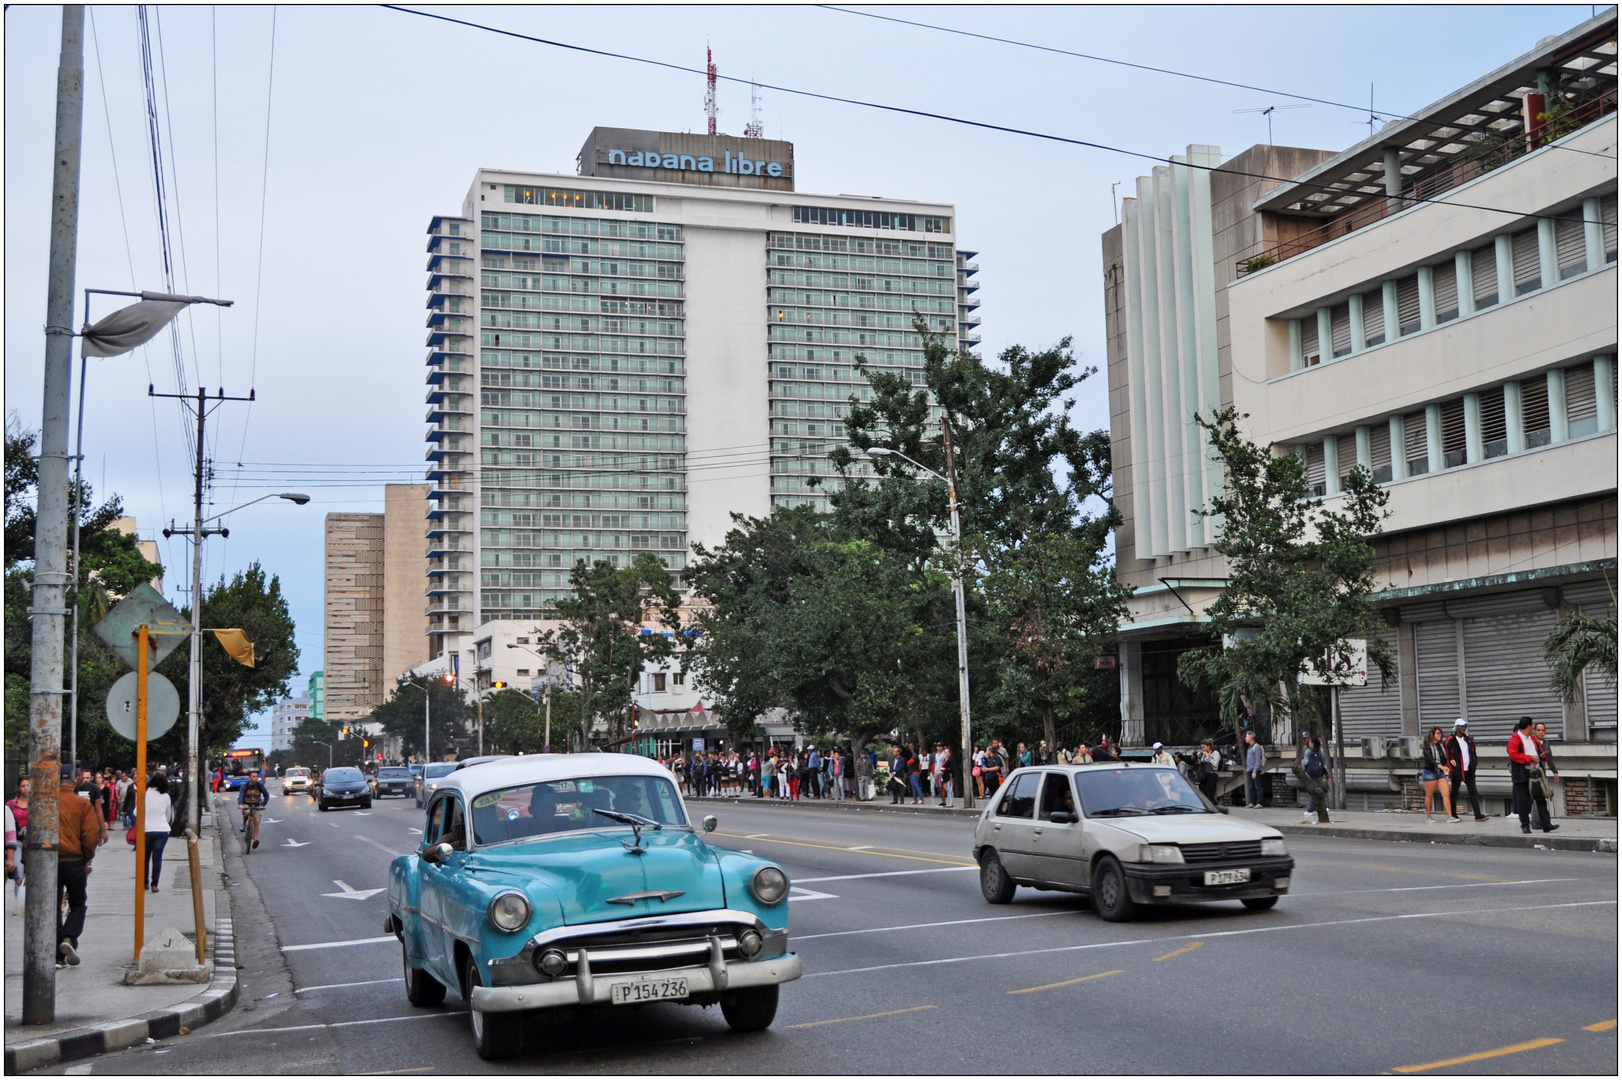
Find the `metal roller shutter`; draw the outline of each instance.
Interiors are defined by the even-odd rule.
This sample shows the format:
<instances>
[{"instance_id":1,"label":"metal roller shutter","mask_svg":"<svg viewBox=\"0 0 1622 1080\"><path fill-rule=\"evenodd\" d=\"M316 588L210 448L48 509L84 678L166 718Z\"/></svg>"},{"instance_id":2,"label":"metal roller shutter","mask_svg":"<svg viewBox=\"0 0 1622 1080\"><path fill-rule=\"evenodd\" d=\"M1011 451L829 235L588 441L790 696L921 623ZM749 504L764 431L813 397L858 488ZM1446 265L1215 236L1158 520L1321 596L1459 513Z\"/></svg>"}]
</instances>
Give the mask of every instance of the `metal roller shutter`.
<instances>
[{"instance_id":1,"label":"metal roller shutter","mask_svg":"<svg viewBox=\"0 0 1622 1080\"><path fill-rule=\"evenodd\" d=\"M1388 483L1392 477L1392 468L1390 432L1388 423L1379 423L1370 427L1370 466L1377 483Z\"/></svg>"},{"instance_id":2,"label":"metal roller shutter","mask_svg":"<svg viewBox=\"0 0 1622 1080\"><path fill-rule=\"evenodd\" d=\"M1555 223L1557 262L1561 278L1565 279L1586 271L1586 241L1581 206L1566 216L1559 217Z\"/></svg>"},{"instance_id":3,"label":"metal roller shutter","mask_svg":"<svg viewBox=\"0 0 1622 1080\"><path fill-rule=\"evenodd\" d=\"M1618 197L1615 193L1601 197L1601 214L1604 252L1606 263L1617 261L1618 243Z\"/></svg>"},{"instance_id":4,"label":"metal roller shutter","mask_svg":"<svg viewBox=\"0 0 1622 1080\"><path fill-rule=\"evenodd\" d=\"M1304 452L1306 467L1306 481L1311 495L1322 495L1326 492L1324 447L1322 443L1304 444Z\"/></svg>"},{"instance_id":5,"label":"metal roller shutter","mask_svg":"<svg viewBox=\"0 0 1622 1080\"><path fill-rule=\"evenodd\" d=\"M1367 736L1400 736L1402 732L1401 700L1395 670L1388 689L1382 691L1380 668L1371 662L1369 669L1367 686L1349 687L1340 690L1340 707L1344 732L1348 742ZM1396 656L1397 646L1395 633L1381 634Z\"/></svg>"},{"instance_id":6,"label":"metal roller shutter","mask_svg":"<svg viewBox=\"0 0 1622 1080\"><path fill-rule=\"evenodd\" d=\"M1478 311L1498 303L1496 249L1492 243L1471 252L1471 268L1475 305Z\"/></svg>"},{"instance_id":7,"label":"metal roller shutter","mask_svg":"<svg viewBox=\"0 0 1622 1080\"><path fill-rule=\"evenodd\" d=\"M1383 290L1377 289L1363 295L1365 347L1372 348L1385 342L1384 303Z\"/></svg>"},{"instance_id":8,"label":"metal roller shutter","mask_svg":"<svg viewBox=\"0 0 1622 1080\"><path fill-rule=\"evenodd\" d=\"M1458 297L1458 285L1455 262L1451 261L1434 266L1432 271L1434 306L1435 316L1438 323L1444 323L1458 317L1459 312Z\"/></svg>"},{"instance_id":9,"label":"metal roller shutter","mask_svg":"<svg viewBox=\"0 0 1622 1080\"><path fill-rule=\"evenodd\" d=\"M1322 357L1318 335L1318 322L1316 317L1299 319L1301 340L1301 352L1304 366L1314 366L1321 362Z\"/></svg>"},{"instance_id":10,"label":"metal roller shutter","mask_svg":"<svg viewBox=\"0 0 1622 1080\"><path fill-rule=\"evenodd\" d=\"M1351 354L1351 331L1349 305L1343 302L1333 308L1331 314L1331 350L1334 359Z\"/></svg>"},{"instance_id":11,"label":"metal roller shutter","mask_svg":"<svg viewBox=\"0 0 1622 1080\"><path fill-rule=\"evenodd\" d=\"M1581 606L1586 610L1593 608L1602 608L1608 610L1615 606L1615 598L1612 590L1614 583L1602 578L1583 581L1563 586L1562 595L1567 603ZM1592 612L1598 616L1598 611Z\"/></svg>"},{"instance_id":12,"label":"metal roller shutter","mask_svg":"<svg viewBox=\"0 0 1622 1080\"><path fill-rule=\"evenodd\" d=\"M1597 402L1593 363L1590 361L1565 369L1567 415L1570 437L1575 438L1598 432Z\"/></svg>"},{"instance_id":13,"label":"metal roller shutter","mask_svg":"<svg viewBox=\"0 0 1622 1080\"><path fill-rule=\"evenodd\" d=\"M1549 672L1541 654L1544 639L1557 623L1556 612L1528 597L1528 606L1518 613L1463 619L1466 675L1466 705L1473 735L1480 741L1497 744L1507 739L1518 717L1528 715L1547 724L1550 732L1565 738L1563 705L1549 686Z\"/></svg>"},{"instance_id":14,"label":"metal roller shutter","mask_svg":"<svg viewBox=\"0 0 1622 1080\"><path fill-rule=\"evenodd\" d=\"M1617 685L1591 669L1584 674L1584 694L1587 725L1590 731L1616 730L1618 726L1618 690ZM1601 579L1566 587L1563 591L1566 602L1580 605L1582 611L1598 619L1616 618L1616 603L1606 582Z\"/></svg>"},{"instance_id":15,"label":"metal roller shutter","mask_svg":"<svg viewBox=\"0 0 1622 1080\"><path fill-rule=\"evenodd\" d=\"M1486 458L1493 458L1507 453L1507 434L1504 392L1501 387L1490 387L1479 392L1481 423L1481 436Z\"/></svg>"},{"instance_id":16,"label":"metal roller shutter","mask_svg":"<svg viewBox=\"0 0 1622 1080\"><path fill-rule=\"evenodd\" d=\"M1445 468L1452 468L1464 465L1467 461L1467 443L1463 399L1455 399L1441 404L1442 445Z\"/></svg>"},{"instance_id":17,"label":"metal roller shutter","mask_svg":"<svg viewBox=\"0 0 1622 1080\"><path fill-rule=\"evenodd\" d=\"M1515 288L1517 297L1542 288L1540 254L1537 229L1533 228L1515 235L1512 239L1512 251Z\"/></svg>"},{"instance_id":18,"label":"metal roller shutter","mask_svg":"<svg viewBox=\"0 0 1622 1080\"><path fill-rule=\"evenodd\" d=\"M1345 482L1352 470L1358 465L1357 456L1356 439L1355 435L1330 436L1337 439L1338 477L1344 491Z\"/></svg>"},{"instance_id":19,"label":"metal roller shutter","mask_svg":"<svg viewBox=\"0 0 1622 1080\"><path fill-rule=\"evenodd\" d=\"M1456 625L1451 619L1438 622L1420 623L1415 627L1419 715L1422 729L1428 731L1431 726L1440 726L1446 731L1451 731L1454 720L1463 715L1460 706L1458 654Z\"/></svg>"},{"instance_id":20,"label":"metal roller shutter","mask_svg":"<svg viewBox=\"0 0 1622 1080\"><path fill-rule=\"evenodd\" d=\"M1426 413L1422 411L1404 415L1404 450L1410 476L1422 475L1429 471L1428 437Z\"/></svg>"},{"instance_id":21,"label":"metal roller shutter","mask_svg":"<svg viewBox=\"0 0 1622 1080\"><path fill-rule=\"evenodd\" d=\"M1420 329L1420 303L1417 274L1397 281L1397 301L1399 336L1403 336L1416 332Z\"/></svg>"},{"instance_id":22,"label":"metal roller shutter","mask_svg":"<svg viewBox=\"0 0 1622 1080\"><path fill-rule=\"evenodd\" d=\"M1521 394L1522 426L1528 449L1548 445L1551 435L1547 377L1542 375L1521 381Z\"/></svg>"}]
</instances>

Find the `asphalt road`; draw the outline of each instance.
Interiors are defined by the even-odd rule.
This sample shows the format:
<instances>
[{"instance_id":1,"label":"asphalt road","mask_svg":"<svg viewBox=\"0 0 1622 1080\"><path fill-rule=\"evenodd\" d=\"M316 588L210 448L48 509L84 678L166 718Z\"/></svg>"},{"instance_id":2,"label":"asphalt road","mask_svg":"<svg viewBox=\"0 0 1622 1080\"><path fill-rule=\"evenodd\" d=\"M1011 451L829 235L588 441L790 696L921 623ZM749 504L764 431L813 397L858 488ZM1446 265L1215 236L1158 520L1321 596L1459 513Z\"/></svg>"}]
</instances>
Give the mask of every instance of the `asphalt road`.
<instances>
[{"instance_id":1,"label":"asphalt road","mask_svg":"<svg viewBox=\"0 0 1622 1080\"><path fill-rule=\"evenodd\" d=\"M405 1002L398 945L382 936L387 862L415 847L421 814L408 800L322 814L300 796L272 798L258 852L227 855L244 985L237 1011L196 1033L53 1071L75 1073L808 1073L1222 1073L1617 1074L1617 860L1615 855L1291 838L1294 891L1270 912L1249 912L1236 903L1152 910L1130 924L1104 924L1081 898L1021 889L1008 907L984 903L969 858L972 822L896 815L725 806L711 841L775 858L792 876L791 945L804 959L806 977L785 987L775 1027L760 1035L733 1035L718 1012L666 1004L538 1019L518 1060L486 1064L475 1056L460 1001L421 1011Z\"/></svg>"}]
</instances>

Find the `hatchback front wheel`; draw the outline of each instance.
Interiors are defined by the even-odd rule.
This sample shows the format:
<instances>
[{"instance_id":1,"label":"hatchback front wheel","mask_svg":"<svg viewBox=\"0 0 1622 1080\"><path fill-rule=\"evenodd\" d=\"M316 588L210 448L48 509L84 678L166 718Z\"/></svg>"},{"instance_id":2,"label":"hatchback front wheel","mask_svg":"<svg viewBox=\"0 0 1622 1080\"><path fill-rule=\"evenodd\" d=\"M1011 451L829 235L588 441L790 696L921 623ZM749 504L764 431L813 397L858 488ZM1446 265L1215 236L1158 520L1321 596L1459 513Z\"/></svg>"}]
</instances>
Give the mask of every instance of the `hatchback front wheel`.
<instances>
[{"instance_id":1,"label":"hatchback front wheel","mask_svg":"<svg viewBox=\"0 0 1622 1080\"><path fill-rule=\"evenodd\" d=\"M1008 904L1015 893L1015 884L1007 874L995 851L989 849L981 856L980 869L980 883L985 901L994 904Z\"/></svg>"},{"instance_id":2,"label":"hatchback front wheel","mask_svg":"<svg viewBox=\"0 0 1622 1080\"><path fill-rule=\"evenodd\" d=\"M1107 857L1100 861L1094 871L1091 891L1094 907L1105 921L1118 922L1130 920L1135 913L1135 904L1129 893L1122 868L1115 859Z\"/></svg>"}]
</instances>

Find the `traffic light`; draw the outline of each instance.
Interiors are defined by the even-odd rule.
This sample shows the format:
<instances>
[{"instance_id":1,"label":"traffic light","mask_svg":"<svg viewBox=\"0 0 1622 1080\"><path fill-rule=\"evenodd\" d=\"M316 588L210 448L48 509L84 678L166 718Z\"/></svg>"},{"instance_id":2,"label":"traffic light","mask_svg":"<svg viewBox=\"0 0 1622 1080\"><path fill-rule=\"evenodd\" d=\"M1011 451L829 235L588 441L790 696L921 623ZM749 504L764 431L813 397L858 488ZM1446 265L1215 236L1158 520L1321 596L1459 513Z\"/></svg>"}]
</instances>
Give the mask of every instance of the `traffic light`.
<instances>
[{"instance_id":1,"label":"traffic light","mask_svg":"<svg viewBox=\"0 0 1622 1080\"><path fill-rule=\"evenodd\" d=\"M502 689L506 688L508 684L503 681L494 681L491 685L491 689Z\"/></svg>"},{"instance_id":2,"label":"traffic light","mask_svg":"<svg viewBox=\"0 0 1622 1080\"><path fill-rule=\"evenodd\" d=\"M370 743L368 738L363 738L363 749L369 749Z\"/></svg>"}]
</instances>

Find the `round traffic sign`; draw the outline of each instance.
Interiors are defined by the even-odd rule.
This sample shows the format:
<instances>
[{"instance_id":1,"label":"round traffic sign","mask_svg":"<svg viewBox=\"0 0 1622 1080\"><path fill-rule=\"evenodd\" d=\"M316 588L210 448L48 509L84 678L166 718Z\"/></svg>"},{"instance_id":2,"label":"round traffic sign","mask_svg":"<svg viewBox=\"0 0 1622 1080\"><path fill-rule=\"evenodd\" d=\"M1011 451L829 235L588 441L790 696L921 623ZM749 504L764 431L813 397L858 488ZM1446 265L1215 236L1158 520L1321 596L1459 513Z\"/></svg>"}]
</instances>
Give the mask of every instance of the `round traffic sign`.
<instances>
[{"instance_id":1,"label":"round traffic sign","mask_svg":"<svg viewBox=\"0 0 1622 1080\"><path fill-rule=\"evenodd\" d=\"M147 738L150 741L164 735L174 724L178 716L180 704L177 690L169 680L160 674L153 672L148 675ZM109 691L106 703L106 714L114 730L126 739L135 740L137 733L137 672L126 672L115 682Z\"/></svg>"}]
</instances>

